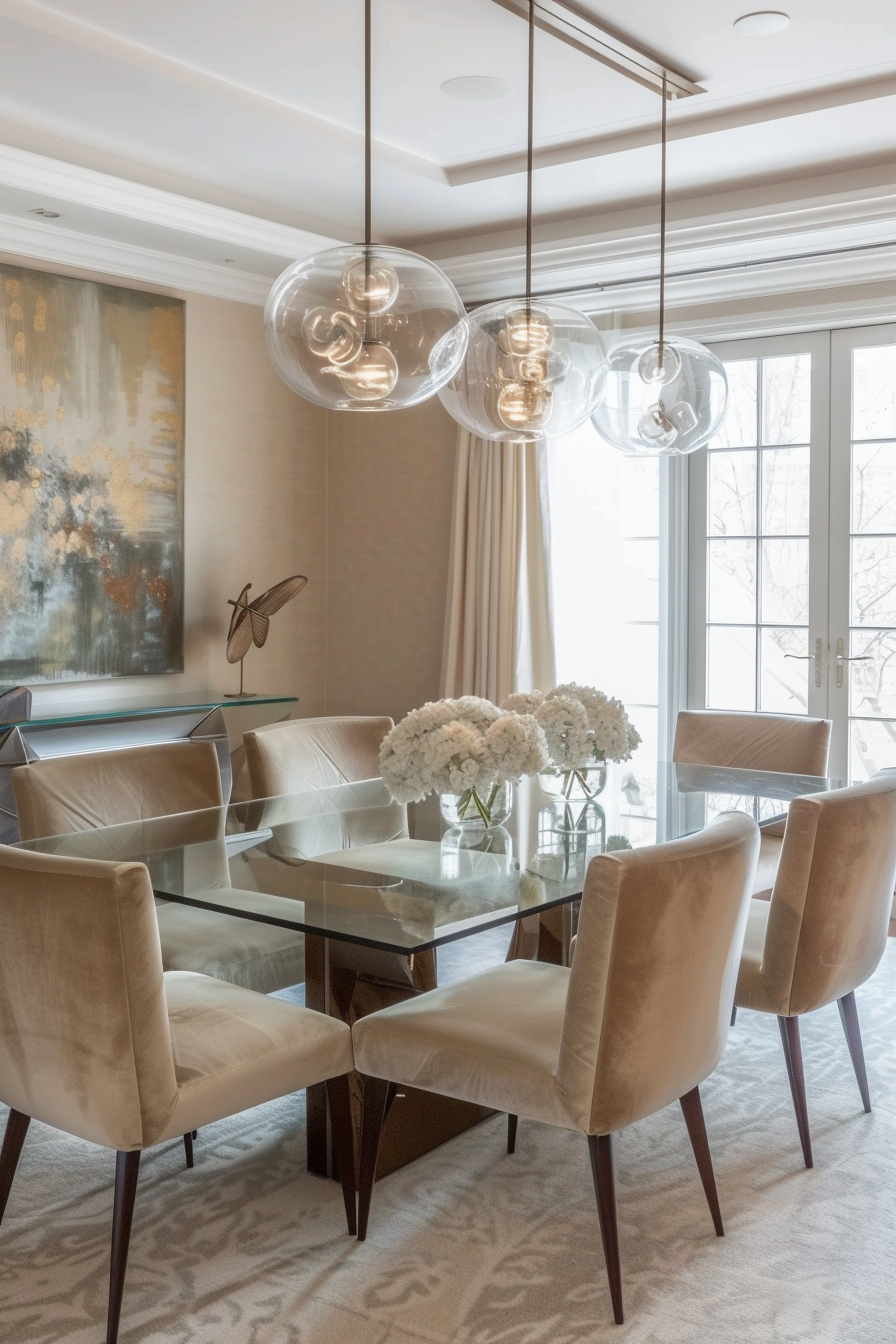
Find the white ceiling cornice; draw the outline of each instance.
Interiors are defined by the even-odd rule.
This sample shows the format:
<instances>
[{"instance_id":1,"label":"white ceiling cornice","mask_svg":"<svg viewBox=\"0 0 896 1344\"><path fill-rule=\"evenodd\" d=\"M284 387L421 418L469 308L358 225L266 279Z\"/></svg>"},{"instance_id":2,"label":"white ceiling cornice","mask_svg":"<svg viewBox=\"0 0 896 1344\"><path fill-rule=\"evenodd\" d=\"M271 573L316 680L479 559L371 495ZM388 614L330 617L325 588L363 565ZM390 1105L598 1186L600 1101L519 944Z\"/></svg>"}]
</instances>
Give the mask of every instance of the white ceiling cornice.
<instances>
[{"instance_id":1,"label":"white ceiling cornice","mask_svg":"<svg viewBox=\"0 0 896 1344\"><path fill-rule=\"evenodd\" d=\"M0 214L0 252L146 283L168 289L175 289L258 305L264 304L271 286L271 279L194 259L55 227L40 222Z\"/></svg>"}]
</instances>

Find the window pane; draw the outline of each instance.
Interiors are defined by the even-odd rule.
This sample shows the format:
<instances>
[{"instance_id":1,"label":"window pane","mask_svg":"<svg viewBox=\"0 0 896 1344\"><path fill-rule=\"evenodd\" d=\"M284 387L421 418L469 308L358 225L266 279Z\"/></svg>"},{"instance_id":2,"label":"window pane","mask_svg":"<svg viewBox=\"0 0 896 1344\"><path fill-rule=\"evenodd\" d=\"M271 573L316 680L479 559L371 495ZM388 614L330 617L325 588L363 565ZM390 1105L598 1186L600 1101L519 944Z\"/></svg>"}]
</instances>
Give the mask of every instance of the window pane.
<instances>
[{"instance_id":1,"label":"window pane","mask_svg":"<svg viewBox=\"0 0 896 1344\"><path fill-rule=\"evenodd\" d=\"M756 455L752 451L712 452L708 459L709 522L708 529L710 535L726 535L739 536L755 534L756 525Z\"/></svg>"},{"instance_id":2,"label":"window pane","mask_svg":"<svg viewBox=\"0 0 896 1344\"><path fill-rule=\"evenodd\" d=\"M622 534L626 536L659 537L659 472L657 460L648 458L626 457L620 455L618 489L619 527Z\"/></svg>"},{"instance_id":3,"label":"window pane","mask_svg":"<svg viewBox=\"0 0 896 1344\"><path fill-rule=\"evenodd\" d=\"M761 567L761 618L764 623L781 623L804 624L808 622L809 556L809 539L786 538L760 541Z\"/></svg>"},{"instance_id":4,"label":"window pane","mask_svg":"<svg viewBox=\"0 0 896 1344\"><path fill-rule=\"evenodd\" d=\"M852 574L851 625L896 625L896 537L866 538L859 537L852 540Z\"/></svg>"},{"instance_id":5,"label":"window pane","mask_svg":"<svg viewBox=\"0 0 896 1344\"><path fill-rule=\"evenodd\" d=\"M626 645L624 665L624 686L619 678L615 685L616 694L627 701L656 705L658 701L658 627L649 625L642 626L630 625L625 628L624 635ZM608 683L604 686L609 695L615 690Z\"/></svg>"},{"instance_id":6,"label":"window pane","mask_svg":"<svg viewBox=\"0 0 896 1344\"><path fill-rule=\"evenodd\" d=\"M708 627L707 632L707 692L706 703L708 708L754 711L756 707L755 678L756 628L720 627Z\"/></svg>"},{"instance_id":7,"label":"window pane","mask_svg":"<svg viewBox=\"0 0 896 1344\"><path fill-rule=\"evenodd\" d=\"M852 452L852 531L857 532L896 532L896 444L854 445Z\"/></svg>"},{"instance_id":8,"label":"window pane","mask_svg":"<svg viewBox=\"0 0 896 1344\"><path fill-rule=\"evenodd\" d=\"M756 590L755 573L756 551L755 542L748 540L713 540L708 543L708 569L709 587L708 600L709 620L715 622L754 622L756 618Z\"/></svg>"},{"instance_id":9,"label":"window pane","mask_svg":"<svg viewBox=\"0 0 896 1344\"><path fill-rule=\"evenodd\" d=\"M762 409L762 443L769 444L808 443L810 438L810 409L811 357L808 353L788 356L767 358L762 360L763 382Z\"/></svg>"},{"instance_id":10,"label":"window pane","mask_svg":"<svg viewBox=\"0 0 896 1344\"><path fill-rule=\"evenodd\" d=\"M627 613L630 621L659 621L659 559L657 542L652 539L625 539L621 544L622 573L619 579L625 585Z\"/></svg>"},{"instance_id":11,"label":"window pane","mask_svg":"<svg viewBox=\"0 0 896 1344\"><path fill-rule=\"evenodd\" d=\"M762 505L761 509L762 531L766 534L807 534L809 530L809 509L810 487L808 447L766 449L762 450Z\"/></svg>"},{"instance_id":12,"label":"window pane","mask_svg":"<svg viewBox=\"0 0 896 1344\"><path fill-rule=\"evenodd\" d=\"M760 710L767 712L798 714L808 713L809 668L814 671L814 662L803 660L808 650L808 631L804 629L780 628L763 628L760 637ZM799 656L799 660L785 656L789 654Z\"/></svg>"},{"instance_id":13,"label":"window pane","mask_svg":"<svg viewBox=\"0 0 896 1344\"><path fill-rule=\"evenodd\" d=\"M864 439L879 437L896 438L896 344L853 350L853 438Z\"/></svg>"},{"instance_id":14,"label":"window pane","mask_svg":"<svg viewBox=\"0 0 896 1344\"><path fill-rule=\"evenodd\" d=\"M853 719L850 724L850 780L860 780L869 778L880 769L896 766L896 722L884 720L874 720Z\"/></svg>"},{"instance_id":15,"label":"window pane","mask_svg":"<svg viewBox=\"0 0 896 1344\"><path fill-rule=\"evenodd\" d=\"M869 660L851 662L849 666L850 690L850 713L866 715L896 715L896 630L853 630L851 635L850 655L855 658L865 658Z\"/></svg>"},{"instance_id":16,"label":"window pane","mask_svg":"<svg viewBox=\"0 0 896 1344\"><path fill-rule=\"evenodd\" d=\"M718 448L754 446L757 442L757 360L752 359L740 361L726 361L724 365L728 380L728 409L719 433L709 447Z\"/></svg>"}]
</instances>

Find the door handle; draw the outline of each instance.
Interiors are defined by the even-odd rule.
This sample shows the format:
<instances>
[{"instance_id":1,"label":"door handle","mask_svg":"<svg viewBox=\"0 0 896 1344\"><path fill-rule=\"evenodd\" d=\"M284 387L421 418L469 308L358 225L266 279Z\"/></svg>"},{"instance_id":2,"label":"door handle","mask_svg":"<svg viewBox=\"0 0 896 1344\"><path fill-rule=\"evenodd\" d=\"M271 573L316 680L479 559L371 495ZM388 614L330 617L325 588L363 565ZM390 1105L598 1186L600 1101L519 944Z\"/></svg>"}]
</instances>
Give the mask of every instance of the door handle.
<instances>
[{"instance_id":1,"label":"door handle","mask_svg":"<svg viewBox=\"0 0 896 1344\"><path fill-rule=\"evenodd\" d=\"M837 642L836 664L837 670L837 677L836 684L838 689L843 687L843 670L845 664L854 661L872 661L872 655L854 656L847 656L844 652L844 641L841 637Z\"/></svg>"},{"instance_id":2,"label":"door handle","mask_svg":"<svg viewBox=\"0 0 896 1344\"><path fill-rule=\"evenodd\" d=\"M796 655L788 654L783 656L796 660L809 660L814 661L815 667L815 687L821 687L822 662L823 642L821 638L815 639L814 653L809 655Z\"/></svg>"}]
</instances>

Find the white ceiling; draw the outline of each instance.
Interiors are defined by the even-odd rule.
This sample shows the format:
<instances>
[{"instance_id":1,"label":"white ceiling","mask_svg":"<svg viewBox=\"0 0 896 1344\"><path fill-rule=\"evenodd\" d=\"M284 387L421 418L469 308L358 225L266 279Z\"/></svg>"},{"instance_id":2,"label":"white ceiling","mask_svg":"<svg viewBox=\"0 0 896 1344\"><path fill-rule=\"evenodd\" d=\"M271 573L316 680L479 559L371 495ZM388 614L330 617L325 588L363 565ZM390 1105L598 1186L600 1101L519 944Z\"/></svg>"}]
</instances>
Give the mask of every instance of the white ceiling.
<instances>
[{"instance_id":1,"label":"white ceiling","mask_svg":"<svg viewBox=\"0 0 896 1344\"><path fill-rule=\"evenodd\" d=\"M123 0L0 0L0 142L333 239L357 238L362 220L363 0ZM624 37L700 82L706 91L670 109L669 186L679 203L721 193L803 181L896 161L896 7L884 0L778 0L793 18L787 31L770 38L743 37L732 26L757 0L573 0ZM488 239L518 225L524 208L526 25L490 0L374 0L374 216L376 236L438 252L446 241ZM656 203L658 96L540 31L536 55L536 217L542 227L636 210ZM178 249L164 222L133 210L110 221L103 206L46 191L40 197L0 168L0 216L25 219L36 204L60 210L60 228L159 251ZM287 229L254 247L249 225L232 246L195 228L180 248L184 256L266 277L300 247ZM463 103L440 92L444 80L471 73L501 77L514 89L503 101Z\"/></svg>"}]
</instances>

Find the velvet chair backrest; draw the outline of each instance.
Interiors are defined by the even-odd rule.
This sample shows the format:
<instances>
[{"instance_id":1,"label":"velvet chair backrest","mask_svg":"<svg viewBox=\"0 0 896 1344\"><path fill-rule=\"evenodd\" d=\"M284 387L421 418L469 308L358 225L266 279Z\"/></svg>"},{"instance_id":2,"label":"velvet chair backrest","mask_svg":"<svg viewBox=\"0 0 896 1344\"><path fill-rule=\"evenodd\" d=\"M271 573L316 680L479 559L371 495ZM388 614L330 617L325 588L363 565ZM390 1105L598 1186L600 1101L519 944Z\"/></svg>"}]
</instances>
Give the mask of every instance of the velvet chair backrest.
<instances>
[{"instance_id":1,"label":"velvet chair backrest","mask_svg":"<svg viewBox=\"0 0 896 1344\"><path fill-rule=\"evenodd\" d=\"M13 769L12 778L22 839L34 839L222 806L221 778L214 744L206 741L178 741L39 761Z\"/></svg>"},{"instance_id":2,"label":"velvet chair backrest","mask_svg":"<svg viewBox=\"0 0 896 1344\"><path fill-rule=\"evenodd\" d=\"M390 718L350 716L290 720L244 733L244 740L252 797L256 799L326 789L380 777L379 752L384 737L394 725ZM407 807L396 803L386 804L340 815L326 809L317 817L275 826L269 852L285 860L300 860L351 847L407 837Z\"/></svg>"},{"instance_id":3,"label":"velvet chair backrest","mask_svg":"<svg viewBox=\"0 0 896 1344\"><path fill-rule=\"evenodd\" d=\"M896 771L883 771L867 783L795 799L790 807L777 876L772 894L760 973L779 1014L789 1016L813 1010L854 990L874 972L885 950L896 871Z\"/></svg>"},{"instance_id":4,"label":"velvet chair backrest","mask_svg":"<svg viewBox=\"0 0 896 1344\"><path fill-rule=\"evenodd\" d=\"M696 835L648 848L601 855L592 860L586 877L566 1008L556 1086L573 1123L590 1134L610 1133L654 1112L692 1090L715 1068L726 1042L759 843L757 824L744 813L725 813Z\"/></svg>"},{"instance_id":5,"label":"velvet chair backrest","mask_svg":"<svg viewBox=\"0 0 896 1344\"><path fill-rule=\"evenodd\" d=\"M0 845L0 1101L25 1114L84 1139L119 1150L134 1150L152 1144L163 1131L175 1105L177 1092L153 893L145 866L135 863L111 863L34 853Z\"/></svg>"},{"instance_id":6,"label":"velvet chair backrest","mask_svg":"<svg viewBox=\"0 0 896 1344\"><path fill-rule=\"evenodd\" d=\"M784 773L827 776L831 721L806 717L751 713L727 713L715 711L681 711L678 716L673 751L673 761L684 764L700 764Z\"/></svg>"}]
</instances>

